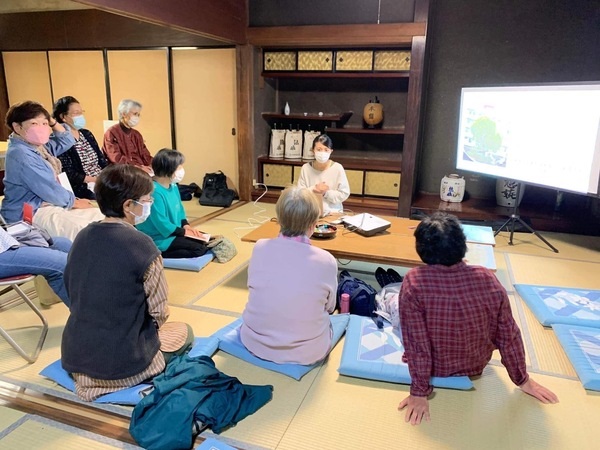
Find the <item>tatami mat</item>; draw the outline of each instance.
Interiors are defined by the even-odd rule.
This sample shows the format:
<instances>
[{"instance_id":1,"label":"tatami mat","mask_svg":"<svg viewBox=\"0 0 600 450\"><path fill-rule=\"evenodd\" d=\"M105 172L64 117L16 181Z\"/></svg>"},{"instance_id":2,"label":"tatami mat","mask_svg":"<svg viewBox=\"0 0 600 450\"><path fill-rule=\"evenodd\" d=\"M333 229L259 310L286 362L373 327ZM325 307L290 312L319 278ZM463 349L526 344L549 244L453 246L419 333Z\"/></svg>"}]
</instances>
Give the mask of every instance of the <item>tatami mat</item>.
<instances>
[{"instance_id":1,"label":"tatami mat","mask_svg":"<svg viewBox=\"0 0 600 450\"><path fill-rule=\"evenodd\" d=\"M125 443L73 427L51 420L34 415L19 413L20 417L15 416L14 411L0 406L0 416L5 419L12 417L16 419L0 429L0 450L26 449L31 450L70 450L91 449L100 450L123 449L140 449L141 447Z\"/></svg>"},{"instance_id":2,"label":"tatami mat","mask_svg":"<svg viewBox=\"0 0 600 450\"><path fill-rule=\"evenodd\" d=\"M560 399L558 405L543 405L522 392L512 384L496 353L481 377L474 379L475 390L465 391L437 389L430 403L432 422L413 427L404 423L404 412L397 412L397 404L408 394L409 386L349 378L337 373L344 341L340 341L324 365L310 372L300 381L253 366L220 351L213 357L219 370L248 384L273 384L274 400L219 436L228 443L249 449L276 449L280 450L394 448L423 449L596 449L595 427L600 420L600 394L584 390L551 330L542 327L514 291L513 283L548 284L599 289L600 238L544 234L561 252L556 255L533 235L515 233L515 246L508 245L508 233L500 233L495 250L498 278L507 289L515 317L522 330L526 346L528 367L533 378L556 392ZM166 271L170 289L171 319L191 323L197 336L206 336L226 325L241 314L247 300L247 265L254 245L241 242L239 237L249 232L248 221L258 209L251 202L209 220L198 227L212 234L224 234L236 244L239 254L227 264L211 263L199 273L170 270ZM52 328L38 362L29 366L0 338L0 379L55 395L61 388L37 375L40 369L59 357L61 333L68 313L64 305L55 305L43 311ZM13 329L37 323L32 313L20 306L0 312L0 323ZM377 264L339 261L340 268L346 267L377 288L374 274ZM23 414L0 410L0 426L22 420ZM15 331L30 346L35 345L36 328ZM57 434L60 448L70 448L69 436ZM259 205L265 207L264 218L274 217L274 205ZM76 448L100 448L94 443ZM407 269L394 267L403 275Z\"/></svg>"},{"instance_id":3,"label":"tatami mat","mask_svg":"<svg viewBox=\"0 0 600 450\"><path fill-rule=\"evenodd\" d=\"M591 274L600 274L600 256L588 261L562 258L546 258L538 256L511 254L509 257L509 261L513 275L513 282L516 284L527 284L581 288L586 289L600 289L600 277Z\"/></svg>"},{"instance_id":4,"label":"tatami mat","mask_svg":"<svg viewBox=\"0 0 600 450\"><path fill-rule=\"evenodd\" d=\"M192 200L182 202L188 221L192 222L194 220L219 211L225 209L221 207L216 207L204 206L200 205L198 199L194 197ZM238 202L235 200L234 204Z\"/></svg>"},{"instance_id":5,"label":"tatami mat","mask_svg":"<svg viewBox=\"0 0 600 450\"><path fill-rule=\"evenodd\" d=\"M221 284L197 300L193 305L199 307L209 310L227 311L233 314L238 315L242 313L248 300L247 277L247 270L243 269L236 275Z\"/></svg>"}]
</instances>

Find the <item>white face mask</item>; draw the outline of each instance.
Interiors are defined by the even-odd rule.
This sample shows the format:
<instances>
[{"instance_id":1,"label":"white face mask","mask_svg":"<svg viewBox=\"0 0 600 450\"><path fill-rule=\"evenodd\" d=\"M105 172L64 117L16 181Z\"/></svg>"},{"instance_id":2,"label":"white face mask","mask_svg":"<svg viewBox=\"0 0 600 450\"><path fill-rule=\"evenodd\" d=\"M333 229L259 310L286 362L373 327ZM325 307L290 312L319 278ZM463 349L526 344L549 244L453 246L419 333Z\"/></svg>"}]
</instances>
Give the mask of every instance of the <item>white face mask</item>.
<instances>
[{"instance_id":1,"label":"white face mask","mask_svg":"<svg viewBox=\"0 0 600 450\"><path fill-rule=\"evenodd\" d=\"M320 151L316 151L314 152L316 160L320 163L324 163L328 161L330 156L330 152Z\"/></svg>"},{"instance_id":2,"label":"white face mask","mask_svg":"<svg viewBox=\"0 0 600 450\"><path fill-rule=\"evenodd\" d=\"M138 125L140 120L139 116L137 116L131 115L127 120L127 122L130 127L134 127Z\"/></svg>"},{"instance_id":3,"label":"white face mask","mask_svg":"<svg viewBox=\"0 0 600 450\"><path fill-rule=\"evenodd\" d=\"M138 216L134 213L131 211L127 211L130 212L135 217L134 221L135 225L138 225L142 223L147 220L147 219L150 215L151 211L152 203L148 202L139 202L134 200L134 202L140 205L142 205L142 214Z\"/></svg>"},{"instance_id":4,"label":"white face mask","mask_svg":"<svg viewBox=\"0 0 600 450\"><path fill-rule=\"evenodd\" d=\"M184 168L180 168L175 171L172 177L172 182L174 183L178 183L182 181L185 175L185 171Z\"/></svg>"}]
</instances>

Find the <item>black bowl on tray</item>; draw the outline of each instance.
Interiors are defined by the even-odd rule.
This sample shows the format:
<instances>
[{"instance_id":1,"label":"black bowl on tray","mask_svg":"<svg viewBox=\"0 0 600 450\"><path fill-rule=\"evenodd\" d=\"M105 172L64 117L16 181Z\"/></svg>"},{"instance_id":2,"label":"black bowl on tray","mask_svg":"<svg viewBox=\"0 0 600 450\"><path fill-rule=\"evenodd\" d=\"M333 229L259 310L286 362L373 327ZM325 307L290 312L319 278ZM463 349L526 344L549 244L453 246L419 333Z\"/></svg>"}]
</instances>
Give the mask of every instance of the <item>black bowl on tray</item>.
<instances>
[{"instance_id":1,"label":"black bowl on tray","mask_svg":"<svg viewBox=\"0 0 600 450\"><path fill-rule=\"evenodd\" d=\"M327 239L335 237L337 231L337 227L330 224L322 223L316 225L313 233L311 237L319 239Z\"/></svg>"}]
</instances>

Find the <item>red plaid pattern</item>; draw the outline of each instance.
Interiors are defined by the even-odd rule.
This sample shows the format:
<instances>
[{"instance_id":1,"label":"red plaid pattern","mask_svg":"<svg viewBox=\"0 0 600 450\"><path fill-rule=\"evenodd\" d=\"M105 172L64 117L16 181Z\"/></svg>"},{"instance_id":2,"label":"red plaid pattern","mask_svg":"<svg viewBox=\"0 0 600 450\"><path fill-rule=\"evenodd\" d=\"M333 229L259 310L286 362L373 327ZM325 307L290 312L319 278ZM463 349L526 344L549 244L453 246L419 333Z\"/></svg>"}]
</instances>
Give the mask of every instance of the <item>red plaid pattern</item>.
<instances>
[{"instance_id":1,"label":"red plaid pattern","mask_svg":"<svg viewBox=\"0 0 600 450\"><path fill-rule=\"evenodd\" d=\"M523 384L527 379L524 348L520 332L514 320L506 292L493 273L482 267L470 266L462 262L449 267L438 265L418 267L408 272L403 282L399 299L400 321L407 360L412 381L410 395L427 396L431 393L430 377L467 376L480 375L491 358L494 349L499 349L505 366L512 381L517 385Z\"/></svg>"}]
</instances>

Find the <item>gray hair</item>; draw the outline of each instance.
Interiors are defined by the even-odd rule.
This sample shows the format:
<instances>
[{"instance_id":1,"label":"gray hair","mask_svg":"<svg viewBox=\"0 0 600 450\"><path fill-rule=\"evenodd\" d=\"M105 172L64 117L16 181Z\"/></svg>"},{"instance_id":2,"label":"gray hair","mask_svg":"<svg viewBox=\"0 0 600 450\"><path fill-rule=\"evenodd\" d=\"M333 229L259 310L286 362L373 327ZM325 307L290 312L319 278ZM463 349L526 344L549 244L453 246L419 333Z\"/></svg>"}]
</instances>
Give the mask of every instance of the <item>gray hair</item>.
<instances>
[{"instance_id":1,"label":"gray hair","mask_svg":"<svg viewBox=\"0 0 600 450\"><path fill-rule=\"evenodd\" d=\"M282 192L276 204L276 213L278 221L280 225L280 230L283 235L288 237L299 236L306 234L310 227L314 225L321 214L322 206L322 200L315 195L310 189L296 186L290 186Z\"/></svg>"},{"instance_id":2,"label":"gray hair","mask_svg":"<svg viewBox=\"0 0 600 450\"><path fill-rule=\"evenodd\" d=\"M130 109L137 108L142 109L142 105L138 102L134 100L128 99L124 99L119 102L118 109L119 119L121 119L127 114L132 110Z\"/></svg>"}]
</instances>

